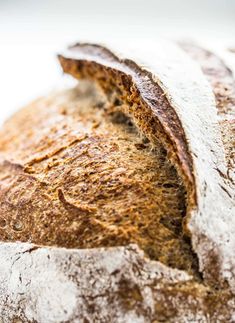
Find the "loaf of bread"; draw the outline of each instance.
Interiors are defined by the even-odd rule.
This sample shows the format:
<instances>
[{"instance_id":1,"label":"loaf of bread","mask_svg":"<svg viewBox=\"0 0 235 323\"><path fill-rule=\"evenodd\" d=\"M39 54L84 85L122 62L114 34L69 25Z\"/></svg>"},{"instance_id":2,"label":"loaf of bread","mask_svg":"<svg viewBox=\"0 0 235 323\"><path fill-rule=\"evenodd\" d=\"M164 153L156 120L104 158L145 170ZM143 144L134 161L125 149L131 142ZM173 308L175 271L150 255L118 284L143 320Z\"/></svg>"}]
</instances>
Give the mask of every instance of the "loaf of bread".
<instances>
[{"instance_id":1,"label":"loaf of bread","mask_svg":"<svg viewBox=\"0 0 235 323\"><path fill-rule=\"evenodd\" d=\"M40 323L75 322L234 322L235 318L235 83L232 69L235 64L235 55L230 51L215 53L191 43L173 43L161 41L134 48L128 53L116 54L121 50L109 49L100 45L81 43L74 45L58 56L63 71L80 80L75 88L59 91L38 99L18 112L6 122L0 132L0 322L36 322Z\"/></svg>"}]
</instances>

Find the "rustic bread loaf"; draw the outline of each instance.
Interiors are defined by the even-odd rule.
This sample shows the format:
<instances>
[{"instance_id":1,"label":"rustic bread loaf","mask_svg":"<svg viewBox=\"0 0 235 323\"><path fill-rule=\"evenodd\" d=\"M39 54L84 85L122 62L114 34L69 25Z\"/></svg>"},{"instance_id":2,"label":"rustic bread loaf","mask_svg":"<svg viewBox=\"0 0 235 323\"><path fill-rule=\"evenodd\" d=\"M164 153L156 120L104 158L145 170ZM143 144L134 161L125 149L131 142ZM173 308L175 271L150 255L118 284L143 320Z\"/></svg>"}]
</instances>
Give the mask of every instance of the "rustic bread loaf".
<instances>
[{"instance_id":1,"label":"rustic bread loaf","mask_svg":"<svg viewBox=\"0 0 235 323\"><path fill-rule=\"evenodd\" d=\"M235 85L232 73L216 55L195 45L179 44L187 54L174 44L163 42L134 50L148 67L138 64L138 59L127 55L122 58L103 46L88 44L77 44L59 56L63 70L80 80L76 88L55 93L39 99L20 111L5 124L0 133L0 227L1 240L0 251L3 262L0 266L0 307L3 322L21 321L27 322L180 322L233 321L235 313L235 275L234 146ZM203 75L197 63L202 66Z\"/></svg>"}]
</instances>

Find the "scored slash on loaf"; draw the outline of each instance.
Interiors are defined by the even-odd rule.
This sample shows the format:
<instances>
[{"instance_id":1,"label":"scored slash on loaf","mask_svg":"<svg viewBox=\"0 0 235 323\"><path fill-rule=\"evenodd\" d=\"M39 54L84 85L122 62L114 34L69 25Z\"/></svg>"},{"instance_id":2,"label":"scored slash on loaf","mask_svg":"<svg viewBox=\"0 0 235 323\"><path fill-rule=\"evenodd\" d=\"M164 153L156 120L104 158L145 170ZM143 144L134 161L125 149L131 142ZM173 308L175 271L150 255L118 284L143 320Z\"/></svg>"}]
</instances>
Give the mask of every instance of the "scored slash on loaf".
<instances>
[{"instance_id":1,"label":"scored slash on loaf","mask_svg":"<svg viewBox=\"0 0 235 323\"><path fill-rule=\"evenodd\" d=\"M115 48L92 44L78 43L58 56L63 70L79 80L77 88L54 93L39 99L20 111L5 124L0 134L0 232L2 239L0 250L2 262L0 266L0 310L3 322L18 320L25 322L150 322L154 321L181 322L232 321L235 313L235 212L234 208L235 84L232 72L217 54L193 44L160 41L133 48L130 53Z\"/></svg>"}]
</instances>

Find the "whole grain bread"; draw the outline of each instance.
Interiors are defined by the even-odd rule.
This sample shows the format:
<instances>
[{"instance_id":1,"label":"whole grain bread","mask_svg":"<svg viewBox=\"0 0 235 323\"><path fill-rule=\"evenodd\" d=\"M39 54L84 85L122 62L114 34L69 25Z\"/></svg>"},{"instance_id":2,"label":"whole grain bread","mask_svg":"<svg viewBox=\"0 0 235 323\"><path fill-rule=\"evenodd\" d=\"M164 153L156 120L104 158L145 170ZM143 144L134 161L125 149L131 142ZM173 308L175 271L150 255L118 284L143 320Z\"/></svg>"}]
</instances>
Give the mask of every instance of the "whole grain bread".
<instances>
[{"instance_id":1,"label":"whole grain bread","mask_svg":"<svg viewBox=\"0 0 235 323\"><path fill-rule=\"evenodd\" d=\"M0 133L0 230L1 238L0 251L3 261L0 265L0 308L2 322L226 322L233 322L235 311L235 209L234 198L235 84L232 72L217 55L194 44L173 44L166 41L135 48L123 57L101 45L87 44L76 44L58 56L63 70L80 80L76 88L57 92L37 100L17 113L5 124ZM141 57L132 57L135 52Z\"/></svg>"}]
</instances>

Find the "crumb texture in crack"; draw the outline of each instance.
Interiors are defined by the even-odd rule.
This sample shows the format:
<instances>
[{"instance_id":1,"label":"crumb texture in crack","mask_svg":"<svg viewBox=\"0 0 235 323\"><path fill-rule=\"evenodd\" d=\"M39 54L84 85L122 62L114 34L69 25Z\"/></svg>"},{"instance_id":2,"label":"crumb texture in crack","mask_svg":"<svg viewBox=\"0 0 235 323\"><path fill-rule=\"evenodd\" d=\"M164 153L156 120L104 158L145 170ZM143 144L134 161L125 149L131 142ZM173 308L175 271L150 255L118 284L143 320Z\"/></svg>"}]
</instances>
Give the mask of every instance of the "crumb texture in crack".
<instances>
[{"instance_id":1,"label":"crumb texture in crack","mask_svg":"<svg viewBox=\"0 0 235 323\"><path fill-rule=\"evenodd\" d=\"M122 109L122 101L109 102L107 98L97 87L82 81L78 88L62 92L40 100L21 111L7 123L1 133L0 152L2 160L11 159L11 164L2 163L0 167L1 180L0 184L1 216L1 237L6 241L31 241L38 244L60 246L70 248L88 248L125 245L135 242L144 250L147 256L175 268L183 269L199 278L196 258L191 249L190 242L183 232L182 224L186 208L186 193L185 188L174 167L168 160L167 152L160 142L151 143L149 139L138 130L133 120ZM12 165L20 162L21 168Z\"/></svg>"}]
</instances>

